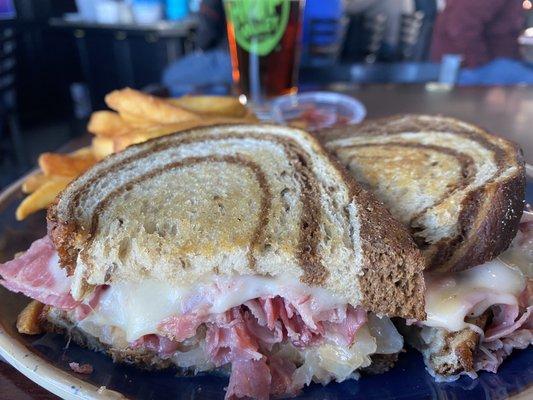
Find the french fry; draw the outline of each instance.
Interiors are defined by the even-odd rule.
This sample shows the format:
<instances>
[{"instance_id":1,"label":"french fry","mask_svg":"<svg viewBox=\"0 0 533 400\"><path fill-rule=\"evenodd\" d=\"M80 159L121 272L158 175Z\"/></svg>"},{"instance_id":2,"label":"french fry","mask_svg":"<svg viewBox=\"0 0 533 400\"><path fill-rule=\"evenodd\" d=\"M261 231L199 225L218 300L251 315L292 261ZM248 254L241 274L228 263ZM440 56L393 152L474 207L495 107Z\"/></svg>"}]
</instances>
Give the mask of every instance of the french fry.
<instances>
[{"instance_id":1,"label":"french fry","mask_svg":"<svg viewBox=\"0 0 533 400\"><path fill-rule=\"evenodd\" d=\"M92 140L92 151L96 159L100 160L113 153L114 151L114 142L112 137L100 136L95 136Z\"/></svg>"},{"instance_id":2,"label":"french fry","mask_svg":"<svg viewBox=\"0 0 533 400\"><path fill-rule=\"evenodd\" d=\"M35 300L33 300L28 304L18 316L16 326L19 333L30 335L34 335L39 334L43 332L39 322L39 317L45 305Z\"/></svg>"},{"instance_id":3,"label":"french fry","mask_svg":"<svg viewBox=\"0 0 533 400\"><path fill-rule=\"evenodd\" d=\"M53 174L46 175L40 171L39 173L35 173L27 177L23 183L21 188L23 193L28 194L33 192L45 183L49 181L54 178ZM84 147L74 152L70 153L70 156L77 157L92 157L94 153L93 147L89 146L88 147ZM107 141L111 152L112 152L112 140L105 138L100 138L99 141ZM98 146L102 148L102 145Z\"/></svg>"},{"instance_id":4,"label":"french fry","mask_svg":"<svg viewBox=\"0 0 533 400\"><path fill-rule=\"evenodd\" d=\"M16 211L16 219L20 221L24 219L29 215L39 210L47 208L52 203L55 198L68 184L73 178L71 177L54 177L51 178L23 200L19 205Z\"/></svg>"},{"instance_id":5,"label":"french fry","mask_svg":"<svg viewBox=\"0 0 533 400\"><path fill-rule=\"evenodd\" d=\"M22 189L23 193L28 194L33 192L39 188L41 186L48 181L48 178L42 173L40 172L35 174L31 175L24 181L22 185Z\"/></svg>"},{"instance_id":6,"label":"french fry","mask_svg":"<svg viewBox=\"0 0 533 400\"><path fill-rule=\"evenodd\" d=\"M134 144L141 143L151 138L142 133L138 132L139 133L133 133L131 134L118 136L113 138L113 152L119 152L130 146Z\"/></svg>"},{"instance_id":7,"label":"french fry","mask_svg":"<svg viewBox=\"0 0 533 400\"><path fill-rule=\"evenodd\" d=\"M143 142L153 138L163 136L198 126L199 122L197 121L190 121L179 124L156 125L136 130L126 135L118 136L113 138L114 146L114 152L120 151L131 145Z\"/></svg>"},{"instance_id":8,"label":"french fry","mask_svg":"<svg viewBox=\"0 0 533 400\"><path fill-rule=\"evenodd\" d=\"M130 133L137 128L142 127L148 127L153 126L159 124L159 123L152 120L148 120L148 119L124 112L120 114L122 119L130 126L133 128L128 132L122 134L126 134Z\"/></svg>"},{"instance_id":9,"label":"french fry","mask_svg":"<svg viewBox=\"0 0 533 400\"><path fill-rule=\"evenodd\" d=\"M110 111L97 111L92 113L87 128L88 131L98 136L114 136L124 134L131 130L132 128L118 113Z\"/></svg>"},{"instance_id":10,"label":"french fry","mask_svg":"<svg viewBox=\"0 0 533 400\"><path fill-rule=\"evenodd\" d=\"M131 117L138 120L142 120L151 121L160 124L170 124L199 119L201 118L194 113L172 104L165 100L128 88L120 90L116 90L108 94L105 98L106 104L111 108L119 112L129 124Z\"/></svg>"},{"instance_id":11,"label":"french fry","mask_svg":"<svg viewBox=\"0 0 533 400\"><path fill-rule=\"evenodd\" d=\"M246 107L242 104L241 104L237 98L228 96L184 96L180 98L170 99L166 100L174 105L181 107L185 109L196 113L234 118L241 118L245 117L248 111Z\"/></svg>"},{"instance_id":12,"label":"french fry","mask_svg":"<svg viewBox=\"0 0 533 400\"><path fill-rule=\"evenodd\" d=\"M148 140L154 138L194 128L219 124L244 122L240 119L230 118L205 118L201 120L186 121L178 124L155 125L138 129L125 135L117 136L113 138L114 146L114 152L120 151L131 145L143 142Z\"/></svg>"},{"instance_id":13,"label":"french fry","mask_svg":"<svg viewBox=\"0 0 533 400\"><path fill-rule=\"evenodd\" d=\"M96 159L92 152L84 149L81 153L69 155L54 153L42 153L39 157L38 162L41 169L45 175L57 175L69 177L75 177L86 171L89 168L96 163Z\"/></svg>"},{"instance_id":14,"label":"french fry","mask_svg":"<svg viewBox=\"0 0 533 400\"><path fill-rule=\"evenodd\" d=\"M86 146L70 153L69 154L70 156L79 157L89 157L93 154L91 146Z\"/></svg>"}]
</instances>

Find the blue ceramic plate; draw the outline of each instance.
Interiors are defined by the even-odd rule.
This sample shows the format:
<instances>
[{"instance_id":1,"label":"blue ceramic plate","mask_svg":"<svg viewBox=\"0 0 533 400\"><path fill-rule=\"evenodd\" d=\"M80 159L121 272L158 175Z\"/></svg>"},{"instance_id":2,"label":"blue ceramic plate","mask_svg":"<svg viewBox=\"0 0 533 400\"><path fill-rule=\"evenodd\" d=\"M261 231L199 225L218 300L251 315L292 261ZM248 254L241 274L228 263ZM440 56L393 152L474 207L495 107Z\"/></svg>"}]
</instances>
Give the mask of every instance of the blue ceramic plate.
<instances>
[{"instance_id":1,"label":"blue ceramic plate","mask_svg":"<svg viewBox=\"0 0 533 400\"><path fill-rule=\"evenodd\" d=\"M108 357L82 348L72 343L67 345L66 338L56 335L24 336L17 333L15 327L16 316L28 301L24 296L14 294L0 288L0 355L31 379L64 398L80 399L115 398L144 399L223 399L227 379L213 374L204 374L188 377L177 377L173 371L147 372L128 366L113 364ZM401 355L396 367L384 374L375 376L365 376L358 381L350 381L326 386L314 385L305 389L299 399L435 399L501 399L509 397L524 399L533 399L533 348L516 352L504 362L497 374L481 372L477 381L464 377L453 383L435 383L426 371L420 354L410 349ZM0 195L0 262L11 258L15 252L25 250L32 241L45 234L44 213L37 214L18 224L14 219L14 209L23 196L18 182ZM72 362L89 363L95 368L89 377L73 373L67 365ZM533 185L531 180L528 184L528 201L533 203Z\"/></svg>"}]
</instances>

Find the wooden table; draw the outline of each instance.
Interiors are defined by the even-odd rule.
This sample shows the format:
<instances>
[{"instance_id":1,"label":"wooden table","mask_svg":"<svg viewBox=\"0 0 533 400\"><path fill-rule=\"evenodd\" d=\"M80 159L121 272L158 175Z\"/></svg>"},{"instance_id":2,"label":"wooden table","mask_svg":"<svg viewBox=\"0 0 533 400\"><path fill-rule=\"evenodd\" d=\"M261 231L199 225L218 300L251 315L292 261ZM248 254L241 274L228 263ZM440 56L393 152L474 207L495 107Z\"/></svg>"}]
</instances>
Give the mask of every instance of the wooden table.
<instances>
[{"instance_id":1,"label":"wooden table","mask_svg":"<svg viewBox=\"0 0 533 400\"><path fill-rule=\"evenodd\" d=\"M58 397L37 385L9 365L1 361L0 362L0 398L4 399L19 400L41 400L58 399Z\"/></svg>"},{"instance_id":2,"label":"wooden table","mask_svg":"<svg viewBox=\"0 0 533 400\"><path fill-rule=\"evenodd\" d=\"M381 117L399 113L419 113L440 114L460 118L474 123L520 144L524 151L526 161L533 164L533 86L454 88L450 90L439 90L426 85L354 85L336 84L326 89L351 94L364 103L367 108L369 118ZM0 361L0 397L13 400L56 399L56 397L38 386L11 367Z\"/></svg>"}]
</instances>

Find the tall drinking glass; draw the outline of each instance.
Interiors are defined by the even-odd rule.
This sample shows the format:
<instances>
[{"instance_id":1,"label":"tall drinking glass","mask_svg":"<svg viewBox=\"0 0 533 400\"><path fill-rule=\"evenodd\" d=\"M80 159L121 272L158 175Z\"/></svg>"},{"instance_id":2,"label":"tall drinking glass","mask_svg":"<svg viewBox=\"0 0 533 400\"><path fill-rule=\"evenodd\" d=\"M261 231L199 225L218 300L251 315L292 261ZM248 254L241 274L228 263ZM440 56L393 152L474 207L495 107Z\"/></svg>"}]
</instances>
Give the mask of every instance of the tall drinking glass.
<instances>
[{"instance_id":1,"label":"tall drinking glass","mask_svg":"<svg viewBox=\"0 0 533 400\"><path fill-rule=\"evenodd\" d=\"M224 0L227 22L228 39L232 65L232 72L235 89L241 101L250 104L259 117L266 111L265 101L275 96L294 93L297 91L297 79L300 51L300 42L302 11L306 0Z\"/></svg>"}]
</instances>

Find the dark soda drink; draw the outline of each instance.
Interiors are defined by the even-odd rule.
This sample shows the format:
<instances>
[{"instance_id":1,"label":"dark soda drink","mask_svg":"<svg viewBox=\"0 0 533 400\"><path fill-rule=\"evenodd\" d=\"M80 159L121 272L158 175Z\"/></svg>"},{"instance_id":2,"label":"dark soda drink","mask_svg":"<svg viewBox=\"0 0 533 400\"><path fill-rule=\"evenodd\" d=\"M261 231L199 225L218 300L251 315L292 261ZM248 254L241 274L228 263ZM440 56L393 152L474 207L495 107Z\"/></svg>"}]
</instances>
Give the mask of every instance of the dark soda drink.
<instances>
[{"instance_id":1,"label":"dark soda drink","mask_svg":"<svg viewBox=\"0 0 533 400\"><path fill-rule=\"evenodd\" d=\"M304 0L224 0L227 22L228 38L232 64L232 73L236 91L243 102L251 102L259 105L265 99L280 95L295 93L297 89L297 78L300 48L300 40L302 11L304 4Z\"/></svg>"}]
</instances>

